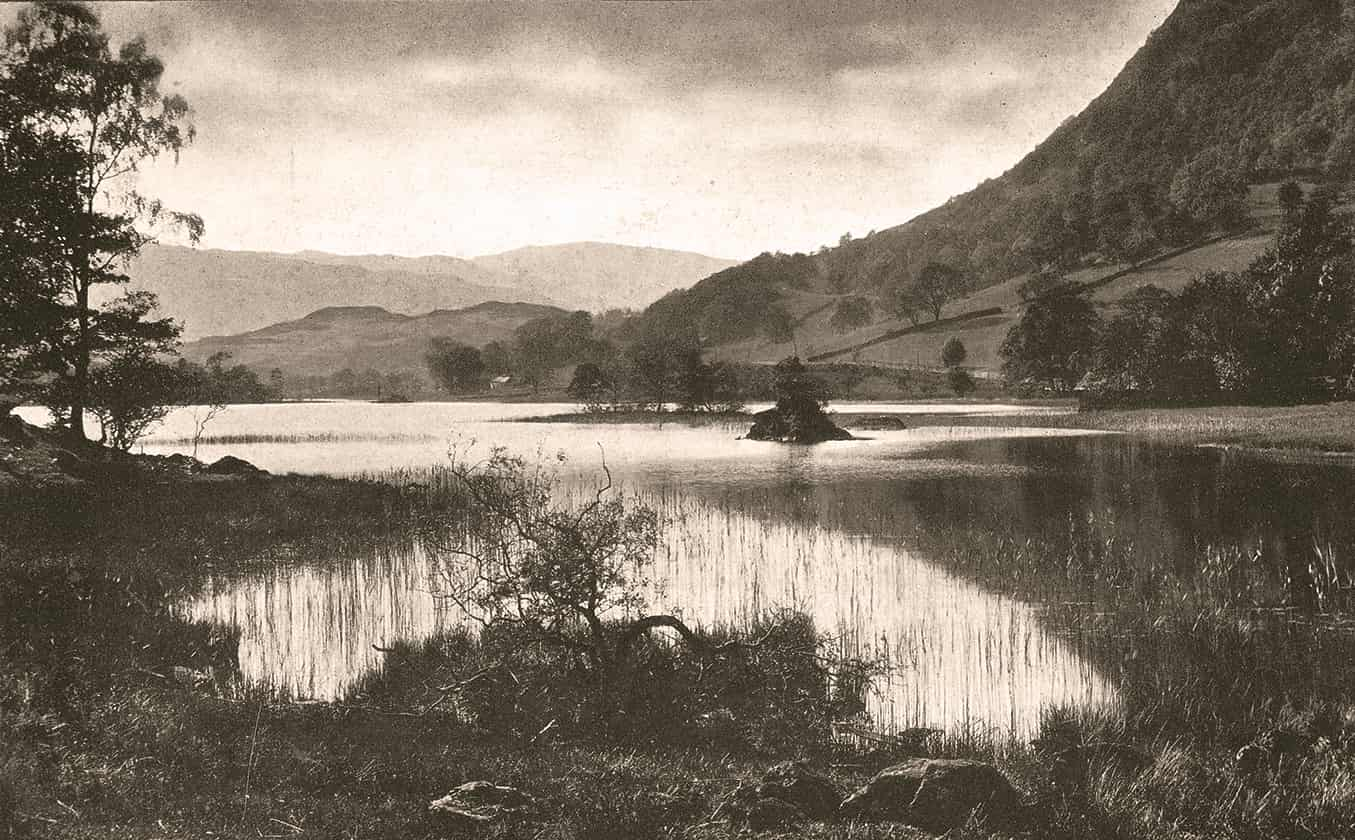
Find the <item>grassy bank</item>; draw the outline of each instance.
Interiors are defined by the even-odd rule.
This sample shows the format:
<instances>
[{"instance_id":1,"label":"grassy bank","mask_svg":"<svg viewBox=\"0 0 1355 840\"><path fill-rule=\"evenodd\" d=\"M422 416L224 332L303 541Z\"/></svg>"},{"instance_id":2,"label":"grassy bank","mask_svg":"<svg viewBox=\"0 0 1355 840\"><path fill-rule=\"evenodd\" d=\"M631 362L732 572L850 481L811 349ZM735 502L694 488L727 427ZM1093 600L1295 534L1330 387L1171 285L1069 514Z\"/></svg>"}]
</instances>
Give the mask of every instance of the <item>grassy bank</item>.
<instances>
[{"instance_id":1,"label":"grassy bank","mask_svg":"<svg viewBox=\"0 0 1355 840\"><path fill-rule=\"evenodd\" d=\"M927 418L929 422L963 425L1008 425L1028 427L1076 428L1116 431L1161 444L1189 446L1210 445L1255 450L1279 450L1308 453L1355 453L1355 403L1345 402L1319 405L1285 406L1235 406L1091 411L1060 415L1018 414L996 418L953 417Z\"/></svg>"},{"instance_id":2,"label":"grassy bank","mask_svg":"<svg viewBox=\"0 0 1355 840\"><path fill-rule=\"evenodd\" d=\"M296 477L184 482L155 473L0 494L0 765L0 837L353 837L714 838L790 836L861 840L920 836L901 824L817 823L786 830L749 831L719 812L736 787L782 759L803 759L845 791L899 758L918 752L994 760L1035 806L1023 836L1044 838L1337 837L1355 829L1355 748L1346 688L1355 677L1340 617L1350 609L1344 578L1318 587L1238 554L1153 559L1078 531L1022 540L967 531L929 535L928 552L958 573L1033 601L1064 604L1048 620L1084 633L1098 663L1122 687L1124 709L1095 718L1055 710L1036 745L974 737L948 737L921 744L843 745L831 739L832 720L853 713L853 692L834 679L815 629L794 616L739 630L765 645L712 660L660 642L647 645L602 688L571 657L511 635L453 633L388 651L386 667L340 703L291 703L232 687L239 639L230 629L186 621L176 604L212 579L285 564L335 562L459 523L462 503L450 484L431 471L368 482ZM429 801L475 778L521 787L538 800L530 821L471 829L440 822L426 812ZM1248 769L1235 759L1238 748L1275 732L1293 733L1302 746ZM949 836L988 837L977 825ZM727 630L710 632L712 644L731 639Z\"/></svg>"}]
</instances>

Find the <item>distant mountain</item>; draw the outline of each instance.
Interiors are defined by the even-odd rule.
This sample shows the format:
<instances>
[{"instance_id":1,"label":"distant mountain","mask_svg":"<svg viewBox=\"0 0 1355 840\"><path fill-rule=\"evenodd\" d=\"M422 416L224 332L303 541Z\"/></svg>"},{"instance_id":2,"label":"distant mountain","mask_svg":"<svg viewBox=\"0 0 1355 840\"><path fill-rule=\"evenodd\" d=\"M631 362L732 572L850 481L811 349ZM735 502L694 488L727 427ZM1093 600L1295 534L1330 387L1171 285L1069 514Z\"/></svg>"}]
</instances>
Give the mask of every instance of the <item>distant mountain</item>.
<instances>
[{"instance_id":1,"label":"distant mountain","mask_svg":"<svg viewBox=\"0 0 1355 840\"><path fill-rule=\"evenodd\" d=\"M565 310L543 305L491 301L456 310L439 310L416 316L397 314L377 306L327 307L300 318L237 335L211 337L184 344L182 355L200 363L216 352L230 352L233 364L243 364L264 375L276 367L288 376L328 375L347 367L359 372L371 369L386 373L401 371L423 371L431 337L447 337L474 346L511 339L514 330L526 321L552 314L560 314Z\"/></svg>"},{"instance_id":2,"label":"distant mountain","mask_svg":"<svg viewBox=\"0 0 1355 840\"><path fill-rule=\"evenodd\" d=\"M148 246L128 270L136 286L159 294L162 312L183 322L186 339L233 334L300 317L322 306L374 306L398 313L409 314L464 307L488 301L509 300L599 311L617 307L643 307L671 290L691 284L734 263L685 252L596 243L534 247L470 260L446 256L340 255L314 251L285 254L261 252L192 249L174 246Z\"/></svg>"},{"instance_id":3,"label":"distant mountain","mask_svg":"<svg viewBox=\"0 0 1355 840\"><path fill-rule=\"evenodd\" d=\"M1345 182L1355 175L1355 3L1350 0L1183 0L1104 92L1009 171L907 223L807 255L766 254L712 276L691 289L669 295L649 308L650 318L687 320L716 344L785 343L791 326L809 311L856 293L885 304L889 288L934 261L952 265L982 290L1032 272L1110 271L1242 226L1248 221L1247 187L1290 177Z\"/></svg>"},{"instance_id":4,"label":"distant mountain","mask_svg":"<svg viewBox=\"0 0 1355 840\"><path fill-rule=\"evenodd\" d=\"M536 296L556 298L572 308L599 311L612 308L643 308L669 292L690 285L703 278L734 265L735 261L719 259L689 252L591 242L581 242L560 245L528 247L473 259L476 266L492 271L496 281Z\"/></svg>"},{"instance_id":5,"label":"distant mountain","mask_svg":"<svg viewBox=\"0 0 1355 840\"><path fill-rule=\"evenodd\" d=\"M548 305L552 300L533 293L492 284L489 273L461 260L446 264L438 273L352 264L325 254L287 255L262 252L193 249L174 246L149 246L128 269L134 287L148 289L160 297L160 311L183 322L186 339L238 333L297 318L324 306L373 306L404 313L460 308L488 301L508 299Z\"/></svg>"}]
</instances>

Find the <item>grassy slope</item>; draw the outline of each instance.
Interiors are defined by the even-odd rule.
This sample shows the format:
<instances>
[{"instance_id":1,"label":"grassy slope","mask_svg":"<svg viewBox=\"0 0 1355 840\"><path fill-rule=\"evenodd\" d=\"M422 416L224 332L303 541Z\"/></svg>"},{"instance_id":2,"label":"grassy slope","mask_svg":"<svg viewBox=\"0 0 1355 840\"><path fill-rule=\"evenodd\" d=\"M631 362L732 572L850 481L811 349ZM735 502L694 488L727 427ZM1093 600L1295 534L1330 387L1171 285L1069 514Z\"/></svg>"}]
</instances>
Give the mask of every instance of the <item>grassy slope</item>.
<instances>
[{"instance_id":1,"label":"grassy slope","mask_svg":"<svg viewBox=\"0 0 1355 840\"><path fill-rule=\"evenodd\" d=\"M1001 366L999 348L1012 324L1019 318L1022 303L1018 290L1025 277L1018 277L981 290L945 307L947 316L999 306L1004 314L947 329L914 333L859 352L860 362L900 367L938 367L941 348L950 337L959 337L969 350L966 365L995 373ZM1149 283L1177 292L1198 274L1212 270L1241 271L1271 244L1279 218L1276 183L1253 187L1249 196L1254 228L1247 234L1202 246L1184 254L1138 269L1095 290L1092 297L1103 310L1111 310L1117 300ZM847 333L839 333L830 326L831 308L814 314L796 329L796 342L771 343L760 339L718 349L717 354L731 360L772 363L796 351L803 357L858 344L890 330L908 326L909 322L888 318ZM787 293L787 308L796 318L833 298L822 294L791 291ZM1069 276L1076 282L1092 282L1122 269L1118 266L1082 270Z\"/></svg>"},{"instance_id":2,"label":"grassy slope","mask_svg":"<svg viewBox=\"0 0 1355 840\"><path fill-rule=\"evenodd\" d=\"M414 317L373 308L333 307L313 312L301 319L280 323L240 335L209 337L183 346L184 357L203 362L215 352L230 352L233 364L243 364L264 375L275 367L288 376L329 375L345 368L360 372L370 369L386 372L423 370L432 337L444 337L479 347L491 341L510 342L517 327L531 319L559 313L563 310L534 304L490 302L456 310L439 310Z\"/></svg>"}]
</instances>

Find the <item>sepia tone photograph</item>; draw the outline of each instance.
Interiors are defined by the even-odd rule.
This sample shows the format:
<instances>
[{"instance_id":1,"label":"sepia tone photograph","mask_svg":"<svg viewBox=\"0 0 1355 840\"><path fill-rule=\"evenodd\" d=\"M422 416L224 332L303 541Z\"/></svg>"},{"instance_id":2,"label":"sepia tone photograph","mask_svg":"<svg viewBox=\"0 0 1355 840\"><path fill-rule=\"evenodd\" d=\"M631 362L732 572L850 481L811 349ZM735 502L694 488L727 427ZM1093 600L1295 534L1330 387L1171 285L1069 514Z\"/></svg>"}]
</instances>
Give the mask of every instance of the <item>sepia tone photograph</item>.
<instances>
[{"instance_id":1,"label":"sepia tone photograph","mask_svg":"<svg viewBox=\"0 0 1355 840\"><path fill-rule=\"evenodd\" d=\"M0 3L0 840L347 838L513 840L1317 840L1355 838L1355 0L304 1Z\"/></svg>"}]
</instances>

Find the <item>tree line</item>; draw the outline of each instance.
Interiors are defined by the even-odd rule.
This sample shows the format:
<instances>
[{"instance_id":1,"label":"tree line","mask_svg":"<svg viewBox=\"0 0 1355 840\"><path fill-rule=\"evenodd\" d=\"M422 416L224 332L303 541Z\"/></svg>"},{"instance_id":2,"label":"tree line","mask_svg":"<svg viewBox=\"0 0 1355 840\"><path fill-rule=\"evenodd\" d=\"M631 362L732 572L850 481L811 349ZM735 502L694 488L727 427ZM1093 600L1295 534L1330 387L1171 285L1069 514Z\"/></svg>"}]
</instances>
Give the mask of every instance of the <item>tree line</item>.
<instances>
[{"instance_id":1,"label":"tree line","mask_svg":"<svg viewBox=\"0 0 1355 840\"><path fill-rule=\"evenodd\" d=\"M692 330L662 329L633 317L613 312L599 320L584 310L534 319L518 326L510 343L490 342L480 349L445 338L432 339L426 360L431 376L449 393L466 393L482 389L492 377L510 376L515 383L537 392L559 369L573 369L566 393L592 410L663 409L675 404L682 409L701 411L734 411L742 406L741 389L731 366L706 359L702 340Z\"/></svg>"},{"instance_id":2,"label":"tree line","mask_svg":"<svg viewBox=\"0 0 1355 840\"><path fill-rule=\"evenodd\" d=\"M1064 392L1077 387L1092 404L1292 403L1355 395L1355 223L1340 209L1340 191L1325 185L1307 195L1292 181L1281 189L1283 219L1275 243L1242 272L1213 271L1195 278L1177 295L1151 285L1137 290L1116 304L1114 317L1104 318L1080 286L1061 286L1032 299L1001 347L1007 381Z\"/></svg>"}]
</instances>

